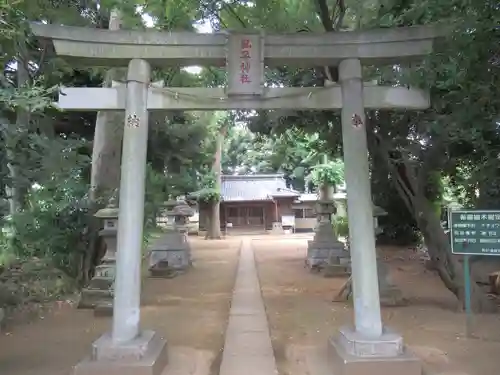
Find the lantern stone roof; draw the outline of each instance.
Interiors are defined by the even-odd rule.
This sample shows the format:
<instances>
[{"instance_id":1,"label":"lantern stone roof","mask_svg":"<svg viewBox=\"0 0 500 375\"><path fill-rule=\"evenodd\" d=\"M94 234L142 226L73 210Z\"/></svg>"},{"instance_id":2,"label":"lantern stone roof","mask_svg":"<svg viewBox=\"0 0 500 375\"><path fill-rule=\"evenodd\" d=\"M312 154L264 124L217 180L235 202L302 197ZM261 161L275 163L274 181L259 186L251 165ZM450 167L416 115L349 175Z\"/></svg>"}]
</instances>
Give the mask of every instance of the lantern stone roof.
<instances>
[{"instance_id":1,"label":"lantern stone roof","mask_svg":"<svg viewBox=\"0 0 500 375\"><path fill-rule=\"evenodd\" d=\"M195 210L190 207L190 206L186 204L182 204L175 207L171 210L172 214L178 216L190 216L194 215L195 211Z\"/></svg>"},{"instance_id":2,"label":"lantern stone roof","mask_svg":"<svg viewBox=\"0 0 500 375\"><path fill-rule=\"evenodd\" d=\"M97 211L94 216L98 218L107 219L118 218L119 214L119 208L117 207L106 207Z\"/></svg>"}]
</instances>

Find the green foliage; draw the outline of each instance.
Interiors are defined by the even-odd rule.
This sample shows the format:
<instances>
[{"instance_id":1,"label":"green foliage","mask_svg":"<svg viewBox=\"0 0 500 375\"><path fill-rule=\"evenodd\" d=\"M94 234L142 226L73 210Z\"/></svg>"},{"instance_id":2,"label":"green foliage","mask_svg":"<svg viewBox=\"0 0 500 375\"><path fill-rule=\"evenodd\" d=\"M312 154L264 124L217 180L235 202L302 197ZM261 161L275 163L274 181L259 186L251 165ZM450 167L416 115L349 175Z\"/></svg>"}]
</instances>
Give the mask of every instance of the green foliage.
<instances>
[{"instance_id":1,"label":"green foliage","mask_svg":"<svg viewBox=\"0 0 500 375\"><path fill-rule=\"evenodd\" d=\"M496 3L492 1L473 0L466 2L455 2L452 7L447 1L409 1L402 3L393 3L380 9L379 23L383 21L386 26L423 24L436 22L446 27L450 33L435 45L436 53L432 54L423 64L416 65L399 79L404 82L430 88L431 94L432 110L425 113L415 114L410 121L411 127L397 135L398 147L413 149L414 145L407 141L409 137L416 142L425 141L426 148L421 146L414 150L439 149L440 157L432 160L432 171L444 172L450 188L449 193L457 194L455 198L468 202L469 206L499 207L496 188L500 179L495 172L498 168L498 154L500 150L500 135L498 131L500 100L497 93L500 82L499 56L500 52L500 12ZM412 156L421 162L425 153L418 154L412 151ZM398 127L396 115L392 125Z\"/></svg>"},{"instance_id":2,"label":"green foliage","mask_svg":"<svg viewBox=\"0 0 500 375\"><path fill-rule=\"evenodd\" d=\"M241 174L264 173L283 173L293 188L303 191L312 189L315 185L312 172L323 159L323 155L320 151L326 149L326 141L316 133L310 134L296 128L287 129L282 132L273 132L269 134L253 133L245 126L235 126L229 130L226 140L222 161L224 172L229 174L236 173ZM327 164L327 169L333 173L327 175L339 183L343 182L343 163L338 160ZM332 152L331 156L336 157L336 153Z\"/></svg>"},{"instance_id":3,"label":"green foliage","mask_svg":"<svg viewBox=\"0 0 500 375\"><path fill-rule=\"evenodd\" d=\"M47 157L44 163L39 164L50 177L44 179L43 186L35 185L29 189L26 199L25 209L4 219L9 224L4 230L3 247L0 253L13 254L17 259L36 258L51 258L55 266L60 268L75 278L79 276L81 257L85 249L85 233L88 223L88 212L89 208L88 193L88 186L83 175L84 170L90 162L89 158L79 154L78 150L80 145L78 142L60 140L59 157L65 162L57 164L57 169ZM45 150L45 155L50 155L49 150Z\"/></svg>"},{"instance_id":4,"label":"green foliage","mask_svg":"<svg viewBox=\"0 0 500 375\"><path fill-rule=\"evenodd\" d=\"M198 202L207 203L211 203L219 201L222 199L220 192L213 188L202 188L202 189L195 193L194 196L197 197Z\"/></svg>"},{"instance_id":5,"label":"green foliage","mask_svg":"<svg viewBox=\"0 0 500 375\"><path fill-rule=\"evenodd\" d=\"M333 186L342 184L344 181L344 165L343 160L336 160L314 166L311 172L307 178L309 180L316 186L318 187L325 184L328 185Z\"/></svg>"},{"instance_id":6,"label":"green foliage","mask_svg":"<svg viewBox=\"0 0 500 375\"><path fill-rule=\"evenodd\" d=\"M200 202L209 204L220 201L222 197L219 191L216 186L216 176L211 172L207 173L203 176L201 184L202 188L191 195L196 198Z\"/></svg>"},{"instance_id":7,"label":"green foliage","mask_svg":"<svg viewBox=\"0 0 500 375\"><path fill-rule=\"evenodd\" d=\"M11 86L0 90L0 102L4 108L9 108L10 110L21 109L31 112L36 112L47 109L52 105L53 99L53 95L58 92L59 88L55 86L47 88L42 86L42 82L38 81L28 86L25 86L18 88Z\"/></svg>"},{"instance_id":8,"label":"green foliage","mask_svg":"<svg viewBox=\"0 0 500 375\"><path fill-rule=\"evenodd\" d=\"M145 233L155 228L156 226L156 219L163 204L168 198L165 175L154 170L150 164L147 164L146 183L144 216L145 226Z\"/></svg>"}]
</instances>

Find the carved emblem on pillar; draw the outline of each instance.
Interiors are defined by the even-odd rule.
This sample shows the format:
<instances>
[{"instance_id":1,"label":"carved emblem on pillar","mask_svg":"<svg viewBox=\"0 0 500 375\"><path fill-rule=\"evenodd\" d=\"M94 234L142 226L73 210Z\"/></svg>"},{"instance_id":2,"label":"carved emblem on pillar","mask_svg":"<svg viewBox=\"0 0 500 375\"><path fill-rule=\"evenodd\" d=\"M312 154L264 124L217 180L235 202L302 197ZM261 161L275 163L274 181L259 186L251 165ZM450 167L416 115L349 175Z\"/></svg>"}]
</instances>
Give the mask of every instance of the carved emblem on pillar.
<instances>
[{"instance_id":1,"label":"carved emblem on pillar","mask_svg":"<svg viewBox=\"0 0 500 375\"><path fill-rule=\"evenodd\" d=\"M363 125L363 121L360 115L356 114L353 114L352 119L352 123L353 127L358 128L359 128Z\"/></svg>"},{"instance_id":2,"label":"carved emblem on pillar","mask_svg":"<svg viewBox=\"0 0 500 375\"><path fill-rule=\"evenodd\" d=\"M139 117L135 114L133 114L127 116L127 126L129 127L138 128L140 125L140 121Z\"/></svg>"}]
</instances>

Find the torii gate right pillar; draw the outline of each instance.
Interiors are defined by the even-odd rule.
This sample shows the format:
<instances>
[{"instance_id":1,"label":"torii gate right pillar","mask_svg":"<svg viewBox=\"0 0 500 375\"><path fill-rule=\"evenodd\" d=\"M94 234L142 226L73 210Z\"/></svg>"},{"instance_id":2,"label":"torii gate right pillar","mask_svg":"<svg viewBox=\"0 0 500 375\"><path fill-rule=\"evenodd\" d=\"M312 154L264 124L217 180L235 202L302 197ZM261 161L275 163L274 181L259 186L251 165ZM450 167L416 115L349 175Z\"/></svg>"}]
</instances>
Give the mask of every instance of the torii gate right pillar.
<instances>
[{"instance_id":1,"label":"torii gate right pillar","mask_svg":"<svg viewBox=\"0 0 500 375\"><path fill-rule=\"evenodd\" d=\"M355 327L344 327L340 329L339 334L330 340L330 346L335 365L335 374L344 375L399 375L403 373L407 375L421 375L422 370L420 361L405 350L401 336L382 326L377 270L377 266L368 159L367 139L364 113L362 71L359 58L340 61L339 72L342 94L342 110L341 114L346 185L351 257Z\"/></svg>"}]
</instances>

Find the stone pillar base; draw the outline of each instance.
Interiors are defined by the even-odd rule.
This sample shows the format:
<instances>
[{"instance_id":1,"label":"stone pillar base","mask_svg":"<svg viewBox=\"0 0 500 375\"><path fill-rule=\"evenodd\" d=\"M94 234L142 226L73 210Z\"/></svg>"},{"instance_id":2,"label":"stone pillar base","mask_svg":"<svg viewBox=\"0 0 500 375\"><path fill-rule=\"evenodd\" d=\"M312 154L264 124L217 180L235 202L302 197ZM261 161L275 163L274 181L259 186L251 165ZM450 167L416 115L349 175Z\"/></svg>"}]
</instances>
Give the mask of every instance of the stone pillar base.
<instances>
[{"instance_id":1,"label":"stone pillar base","mask_svg":"<svg viewBox=\"0 0 500 375\"><path fill-rule=\"evenodd\" d=\"M331 338L329 342L329 351L333 366L333 374L339 375L422 375L422 366L420 360L415 356L407 351L404 347L402 337L394 332L386 329L380 338L373 339L364 337L350 328L343 327L339 331L338 336Z\"/></svg>"},{"instance_id":2,"label":"stone pillar base","mask_svg":"<svg viewBox=\"0 0 500 375\"><path fill-rule=\"evenodd\" d=\"M131 342L124 345L116 346L113 343L110 334L105 334L93 343L91 356L75 366L73 374L76 375L160 375L168 361L166 341L162 338L152 331L143 331L138 338Z\"/></svg>"}]
</instances>

